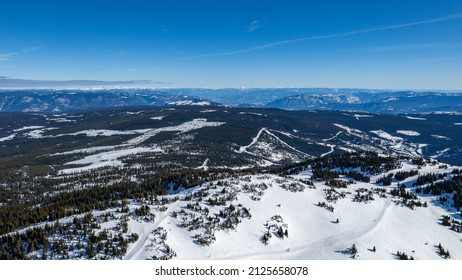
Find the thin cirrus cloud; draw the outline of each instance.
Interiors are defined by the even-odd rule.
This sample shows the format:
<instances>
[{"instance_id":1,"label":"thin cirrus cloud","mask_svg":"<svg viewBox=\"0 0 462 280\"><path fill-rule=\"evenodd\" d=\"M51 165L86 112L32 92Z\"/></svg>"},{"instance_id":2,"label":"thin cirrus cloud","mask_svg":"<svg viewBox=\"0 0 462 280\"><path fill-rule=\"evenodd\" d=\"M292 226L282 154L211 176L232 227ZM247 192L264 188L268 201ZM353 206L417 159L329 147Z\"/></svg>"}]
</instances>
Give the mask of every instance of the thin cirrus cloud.
<instances>
[{"instance_id":1,"label":"thin cirrus cloud","mask_svg":"<svg viewBox=\"0 0 462 280\"><path fill-rule=\"evenodd\" d=\"M127 53L125 51L121 51L119 52L111 53L105 56L115 57L118 56L125 56Z\"/></svg>"},{"instance_id":2,"label":"thin cirrus cloud","mask_svg":"<svg viewBox=\"0 0 462 280\"><path fill-rule=\"evenodd\" d=\"M12 57L18 54L19 53L0 53L0 61L4 61L11 60Z\"/></svg>"},{"instance_id":3,"label":"thin cirrus cloud","mask_svg":"<svg viewBox=\"0 0 462 280\"><path fill-rule=\"evenodd\" d=\"M25 53L37 50L43 47L42 45L38 45L40 46L35 46L22 49L20 51L8 53L0 53L0 61L5 61L12 60L14 56L18 55L22 53Z\"/></svg>"},{"instance_id":4,"label":"thin cirrus cloud","mask_svg":"<svg viewBox=\"0 0 462 280\"><path fill-rule=\"evenodd\" d=\"M303 37L299 38L280 41L242 49L226 52L205 54L193 56L185 57L176 60L184 60L208 57L213 57L226 56L252 52L264 49L307 41L351 36L381 31L386 30L390 30L403 28L421 25L447 21L455 19L462 18L462 13L458 13L431 19L399 24L375 27L364 29L331 34L312 36Z\"/></svg>"},{"instance_id":5,"label":"thin cirrus cloud","mask_svg":"<svg viewBox=\"0 0 462 280\"><path fill-rule=\"evenodd\" d=\"M37 45L39 46L34 46L22 49L21 51L23 52L27 52L39 50L39 49L43 48L43 45Z\"/></svg>"},{"instance_id":6,"label":"thin cirrus cloud","mask_svg":"<svg viewBox=\"0 0 462 280\"><path fill-rule=\"evenodd\" d=\"M248 31L249 32L253 32L264 27L264 24L257 20L252 21L247 27Z\"/></svg>"}]
</instances>

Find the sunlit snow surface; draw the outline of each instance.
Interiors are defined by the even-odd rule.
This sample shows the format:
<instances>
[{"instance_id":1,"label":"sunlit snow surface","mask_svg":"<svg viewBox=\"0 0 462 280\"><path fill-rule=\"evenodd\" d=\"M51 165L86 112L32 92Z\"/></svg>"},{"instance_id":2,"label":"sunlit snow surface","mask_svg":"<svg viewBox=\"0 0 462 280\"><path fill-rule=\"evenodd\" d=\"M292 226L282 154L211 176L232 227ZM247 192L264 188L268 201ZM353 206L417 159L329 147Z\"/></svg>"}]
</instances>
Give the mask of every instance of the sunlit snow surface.
<instances>
[{"instance_id":1,"label":"sunlit snow surface","mask_svg":"<svg viewBox=\"0 0 462 280\"><path fill-rule=\"evenodd\" d=\"M396 252L401 251L417 259L441 259L435 246L441 243L445 248L449 248L452 259L462 259L462 245L459 234L440 224L441 215L447 215L453 212L442 207L433 196L420 196L421 201L428 203L429 207L418 207L413 210L397 203L397 199L387 193L385 197L374 196L374 200L366 203L352 202L352 196L356 190L364 187L370 189L378 186L372 183L356 183L341 191L347 192L346 198L330 203L334 208L333 213L317 206L318 202L326 200L324 183L315 183L316 189L306 187L303 192L292 192L280 187L292 183L300 183L299 179L309 179L311 174L309 170L285 179L275 175L255 175L248 178L243 177L226 180L229 184L227 191L235 190L237 194L236 200L227 202L250 209L251 219L243 218L235 229L215 231L216 241L205 247L194 242L194 235L203 232L201 228L191 231L179 226L180 218L174 218L172 213L185 209L189 212L198 215L196 211L189 211L187 205L191 200L183 200L186 196L199 191L208 191L210 198L223 192L223 187L207 183L197 188L184 191L177 195L180 200L167 205L165 211L154 210L157 217L154 223L130 221L130 230L138 233L141 239L130 246L124 259L148 259L157 253L152 250L155 240L152 231L158 227L163 227L167 233L166 243L175 251L178 259L350 259L348 248L355 244L359 252L357 259L396 259ZM273 235L267 246L260 240L265 230L265 225L274 215L280 215L288 229L288 238L281 239ZM256 194L243 191L246 185L258 185L263 183L269 187L261 195L259 200L251 199ZM218 213L224 206L210 207L205 196L198 205L210 208L210 215ZM421 168L420 172L441 172L436 165ZM405 162L401 170L411 170L417 167ZM406 179L404 183L410 184L417 176ZM156 205L150 209L159 209ZM374 175L371 181L376 181ZM392 187L397 187L395 182Z\"/></svg>"}]
</instances>

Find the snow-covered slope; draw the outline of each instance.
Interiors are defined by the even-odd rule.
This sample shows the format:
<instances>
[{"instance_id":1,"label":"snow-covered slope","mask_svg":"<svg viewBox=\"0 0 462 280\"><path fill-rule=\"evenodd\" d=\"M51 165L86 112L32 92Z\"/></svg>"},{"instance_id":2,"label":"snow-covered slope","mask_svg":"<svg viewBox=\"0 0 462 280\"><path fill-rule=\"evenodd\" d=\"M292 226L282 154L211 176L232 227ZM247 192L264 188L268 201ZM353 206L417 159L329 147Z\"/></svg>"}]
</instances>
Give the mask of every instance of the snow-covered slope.
<instances>
[{"instance_id":1,"label":"snow-covered slope","mask_svg":"<svg viewBox=\"0 0 462 280\"><path fill-rule=\"evenodd\" d=\"M385 189L386 193L374 191L373 200L366 202L355 202L354 198L358 190L378 188L375 183L358 183L351 185L346 189L337 189L338 194L345 197L330 202L326 200L326 186L322 183L316 183L314 187L303 183L311 175L308 170L300 174L285 178L274 175L259 175L228 179L221 184L216 181L176 195L179 200L167 206L166 211L160 212L156 206L151 206L158 219L153 223L130 222L130 229L141 236L138 242L128 248L126 259L149 259L154 256L161 257L163 254L152 231L161 226L167 234L164 242L175 252L177 259L351 259L350 247L354 244L358 250L357 259L397 259L396 251L403 252L416 259L441 259L436 246L441 243L444 248L448 248L453 259L462 259L462 246L460 233L454 232L441 225L441 216L452 214L438 204L433 196L420 197L421 203L427 203L428 207L416 207L414 210L403 205L400 199L389 194L387 190L396 188L396 183ZM236 208L239 223L229 228L223 228L226 219L220 217L220 211L225 212L231 204ZM235 197L223 205L211 207L208 198ZM209 217L218 218L217 226L206 226ZM279 226L288 231L288 236L278 237L277 230ZM212 243L201 245L197 236L210 238ZM319 202L325 202L333 207L333 211L318 206ZM436 166L426 168L421 172L433 172L438 171ZM269 239L268 244L262 241L263 235L269 231ZM247 209L251 217L244 216L242 209ZM211 230L215 239L210 237ZM200 194L200 200L194 194ZM410 177L407 181L416 180Z\"/></svg>"}]
</instances>

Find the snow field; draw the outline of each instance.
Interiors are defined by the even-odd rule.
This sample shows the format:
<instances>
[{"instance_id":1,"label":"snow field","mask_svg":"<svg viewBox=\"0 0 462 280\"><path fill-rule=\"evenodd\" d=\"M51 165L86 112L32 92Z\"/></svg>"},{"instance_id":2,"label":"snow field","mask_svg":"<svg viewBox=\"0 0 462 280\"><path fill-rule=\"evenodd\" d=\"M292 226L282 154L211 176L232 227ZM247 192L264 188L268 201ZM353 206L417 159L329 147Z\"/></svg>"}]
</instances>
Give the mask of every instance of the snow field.
<instances>
[{"instance_id":1,"label":"snow field","mask_svg":"<svg viewBox=\"0 0 462 280\"><path fill-rule=\"evenodd\" d=\"M164 228L167 233L166 243L175 251L177 259L350 259L348 248L355 244L358 249L357 259L396 259L395 252L401 251L417 259L441 259L435 246L441 243L445 248L449 248L453 260L462 258L462 244L460 240L460 234L450 230L440 224L441 215L446 215L452 213L436 204L433 196L420 196L421 201L428 203L428 207L418 207L413 210L400 204L387 193L385 198L374 194L374 201L365 202L352 202L352 195L357 189L377 187L374 183L358 183L351 185L346 189L336 189L348 193L344 199L327 203L335 208L332 213L316 204L326 200L324 189L329 188L322 183L315 183L316 189L307 188L302 192L292 192L284 189L280 186L291 181L275 175L251 176L251 182L241 180L236 187L240 190L235 201L227 202L250 209L251 219L242 218L236 229L226 230L219 230L215 232L216 241L204 246L194 243L194 232L178 226L177 220L168 215L155 212L163 217L155 224ZM288 229L288 238L282 239L273 234L266 246L260 238L266 231L265 224L273 215L280 215ZM252 194L243 192L241 188L245 184L260 184L265 183L268 187L258 201L252 198ZM152 252L137 243L132 246L139 252L129 255L135 259L149 259ZM189 201L179 200L168 207L167 213L182 210ZM412 170L417 168L409 162L404 162L401 170ZM426 166L422 172L438 172L438 166ZM151 229L153 225L139 225L132 229L143 233L145 227ZM293 177L297 179L308 179L311 173L308 171ZM180 198L187 193L191 194L205 188L199 187L193 190L188 190L179 194ZM223 208L218 206L210 209L211 214L216 213ZM414 176L402 181L408 185L418 176ZM219 187L211 192L222 191ZM203 199L201 206L207 206ZM371 249L376 246L376 253Z\"/></svg>"}]
</instances>

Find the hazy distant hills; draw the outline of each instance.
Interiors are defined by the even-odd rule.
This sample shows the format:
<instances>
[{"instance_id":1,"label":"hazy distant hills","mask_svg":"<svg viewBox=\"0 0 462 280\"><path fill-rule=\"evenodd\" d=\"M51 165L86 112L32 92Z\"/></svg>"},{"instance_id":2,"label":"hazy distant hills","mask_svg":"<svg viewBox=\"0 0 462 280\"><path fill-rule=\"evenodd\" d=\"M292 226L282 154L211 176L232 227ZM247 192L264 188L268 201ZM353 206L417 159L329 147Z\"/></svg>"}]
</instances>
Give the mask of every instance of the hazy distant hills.
<instances>
[{"instance_id":1,"label":"hazy distant hills","mask_svg":"<svg viewBox=\"0 0 462 280\"><path fill-rule=\"evenodd\" d=\"M97 109L138 106L146 106L183 105L193 105L197 102L201 101L194 97L184 96L179 91L164 91L138 89L134 90L78 90L74 91L68 90L32 90L10 91L0 91L0 111L9 112L42 112L53 113L73 111L81 111ZM204 103L209 105L216 104L212 102Z\"/></svg>"},{"instance_id":2,"label":"hazy distant hills","mask_svg":"<svg viewBox=\"0 0 462 280\"><path fill-rule=\"evenodd\" d=\"M439 111L462 111L462 94L426 93L402 92L374 94L362 93L338 94L306 94L290 96L278 99L268 103L267 106L272 107L293 110L320 109L348 110L389 113L423 113Z\"/></svg>"},{"instance_id":3,"label":"hazy distant hills","mask_svg":"<svg viewBox=\"0 0 462 280\"><path fill-rule=\"evenodd\" d=\"M220 105L238 107L266 107L290 110L348 110L385 113L426 113L438 111L451 112L462 111L462 93L428 92L398 91L383 91L359 89L292 88L246 89L230 88L228 89L123 89L89 90L10 90L0 91L0 111L9 112L56 112L81 111L106 108L137 106L195 105Z\"/></svg>"}]
</instances>

